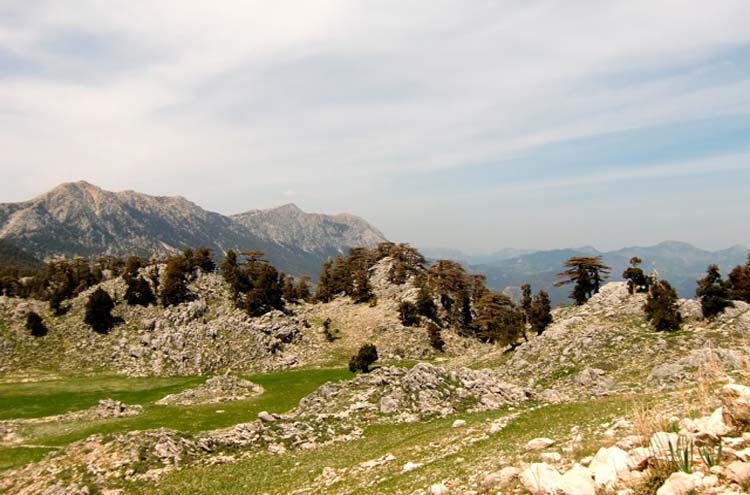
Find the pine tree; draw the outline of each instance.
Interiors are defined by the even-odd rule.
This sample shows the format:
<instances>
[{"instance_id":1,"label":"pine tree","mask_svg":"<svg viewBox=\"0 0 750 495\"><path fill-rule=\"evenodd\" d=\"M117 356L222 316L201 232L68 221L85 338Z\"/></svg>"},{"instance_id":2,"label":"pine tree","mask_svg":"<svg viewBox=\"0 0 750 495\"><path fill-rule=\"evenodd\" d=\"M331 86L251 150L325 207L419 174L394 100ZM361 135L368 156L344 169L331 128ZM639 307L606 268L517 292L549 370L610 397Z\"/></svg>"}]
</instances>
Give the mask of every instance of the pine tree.
<instances>
[{"instance_id":1,"label":"pine tree","mask_svg":"<svg viewBox=\"0 0 750 495\"><path fill-rule=\"evenodd\" d=\"M333 273L333 262L329 260L324 262L319 280L315 297L316 301L323 302L330 302L333 298L335 294L334 290Z\"/></svg>"},{"instance_id":2,"label":"pine tree","mask_svg":"<svg viewBox=\"0 0 750 495\"><path fill-rule=\"evenodd\" d=\"M562 279L554 284L557 286L562 286L568 284L574 283L575 285L570 297L579 305L584 304L590 297L598 292L602 283L608 276L611 268L603 264L601 256L594 257L572 257L563 264L568 269L558 275Z\"/></svg>"},{"instance_id":3,"label":"pine tree","mask_svg":"<svg viewBox=\"0 0 750 495\"><path fill-rule=\"evenodd\" d=\"M372 344L367 343L361 347L356 355L352 356L349 363L349 370L354 373L361 370L364 374L370 372L369 366L375 362L379 357L376 347Z\"/></svg>"},{"instance_id":4,"label":"pine tree","mask_svg":"<svg viewBox=\"0 0 750 495\"><path fill-rule=\"evenodd\" d=\"M211 273L215 271L216 267L215 263L213 259L212 254L210 249L205 247L200 247L195 250L192 260L191 267L200 269L203 273Z\"/></svg>"},{"instance_id":5,"label":"pine tree","mask_svg":"<svg viewBox=\"0 0 750 495\"><path fill-rule=\"evenodd\" d=\"M641 258L635 257L630 258L630 266L623 272L622 277L627 280L628 289L631 294L635 294L638 292L648 292L649 280L642 270L639 266L642 262Z\"/></svg>"},{"instance_id":6,"label":"pine tree","mask_svg":"<svg viewBox=\"0 0 750 495\"><path fill-rule=\"evenodd\" d=\"M284 278L282 291L284 300L289 303L295 303L297 300L297 293L296 289L294 285L294 278L291 276L285 276Z\"/></svg>"},{"instance_id":7,"label":"pine tree","mask_svg":"<svg viewBox=\"0 0 750 495\"><path fill-rule=\"evenodd\" d=\"M126 283L127 287L124 297L128 305L133 305L148 306L157 302L154 294L149 283L141 277L138 276L134 278L128 278Z\"/></svg>"},{"instance_id":8,"label":"pine tree","mask_svg":"<svg viewBox=\"0 0 750 495\"><path fill-rule=\"evenodd\" d=\"M368 271L361 269L355 272L352 292L351 296L353 301L356 303L363 303L371 301L373 299L373 295L368 277Z\"/></svg>"},{"instance_id":9,"label":"pine tree","mask_svg":"<svg viewBox=\"0 0 750 495\"><path fill-rule=\"evenodd\" d=\"M475 323L477 327L477 336L480 340L516 347L518 339L522 336L523 317L521 313L515 306L510 298L504 294L494 293L488 291L479 301L476 308L477 316Z\"/></svg>"},{"instance_id":10,"label":"pine tree","mask_svg":"<svg viewBox=\"0 0 750 495\"><path fill-rule=\"evenodd\" d=\"M114 318L111 313L114 306L114 302L108 293L99 287L90 295L85 307L85 313L84 322L91 326L97 333L106 334L114 325Z\"/></svg>"},{"instance_id":11,"label":"pine tree","mask_svg":"<svg viewBox=\"0 0 750 495\"><path fill-rule=\"evenodd\" d=\"M696 295L700 300L703 314L705 318L713 318L721 313L728 307L734 306L729 299L729 292L726 282L723 281L717 265L713 264L708 267L706 276L702 279L698 280L698 287L696 291Z\"/></svg>"},{"instance_id":12,"label":"pine tree","mask_svg":"<svg viewBox=\"0 0 750 495\"><path fill-rule=\"evenodd\" d=\"M187 259L184 255L176 255L167 259L164 281L162 285L160 294L161 302L164 307L181 304L187 300L190 294L187 285L187 274L189 267ZM192 257L192 250L186 250L190 255Z\"/></svg>"},{"instance_id":13,"label":"pine tree","mask_svg":"<svg viewBox=\"0 0 750 495\"><path fill-rule=\"evenodd\" d=\"M678 305L678 297L674 288L665 280L660 280L653 283L650 287L648 296L644 308L647 318L654 326L658 331L674 331L679 330L682 320Z\"/></svg>"},{"instance_id":14,"label":"pine tree","mask_svg":"<svg viewBox=\"0 0 750 495\"><path fill-rule=\"evenodd\" d=\"M440 352L444 352L445 341L442 337L440 328L433 322L429 322L427 326L429 340L432 347Z\"/></svg>"},{"instance_id":15,"label":"pine tree","mask_svg":"<svg viewBox=\"0 0 750 495\"><path fill-rule=\"evenodd\" d=\"M553 320L551 313L551 302L548 293L545 291L541 290L534 298L531 304L529 312L529 323L532 329L540 336Z\"/></svg>"},{"instance_id":16,"label":"pine tree","mask_svg":"<svg viewBox=\"0 0 750 495\"><path fill-rule=\"evenodd\" d=\"M401 323L405 326L418 326L420 323L420 319L417 307L415 304L408 301L402 301L399 306L399 316Z\"/></svg>"},{"instance_id":17,"label":"pine tree","mask_svg":"<svg viewBox=\"0 0 750 495\"><path fill-rule=\"evenodd\" d=\"M524 316L524 320L526 324L530 323L530 318L532 302L532 292L530 284L523 284L521 288L520 308Z\"/></svg>"},{"instance_id":18,"label":"pine tree","mask_svg":"<svg viewBox=\"0 0 750 495\"><path fill-rule=\"evenodd\" d=\"M419 290L416 302L417 312L421 315L426 317L431 320L436 321L438 320L437 307L434 302L431 291L424 285L422 285Z\"/></svg>"},{"instance_id":19,"label":"pine tree","mask_svg":"<svg viewBox=\"0 0 750 495\"><path fill-rule=\"evenodd\" d=\"M309 277L305 276L301 276L298 281L296 289L296 298L300 301L310 301L311 295L309 284Z\"/></svg>"},{"instance_id":20,"label":"pine tree","mask_svg":"<svg viewBox=\"0 0 750 495\"><path fill-rule=\"evenodd\" d=\"M750 303L750 254L748 254L747 263L744 265L738 265L731 271L728 277L728 281L729 295L730 299L742 301Z\"/></svg>"}]
</instances>

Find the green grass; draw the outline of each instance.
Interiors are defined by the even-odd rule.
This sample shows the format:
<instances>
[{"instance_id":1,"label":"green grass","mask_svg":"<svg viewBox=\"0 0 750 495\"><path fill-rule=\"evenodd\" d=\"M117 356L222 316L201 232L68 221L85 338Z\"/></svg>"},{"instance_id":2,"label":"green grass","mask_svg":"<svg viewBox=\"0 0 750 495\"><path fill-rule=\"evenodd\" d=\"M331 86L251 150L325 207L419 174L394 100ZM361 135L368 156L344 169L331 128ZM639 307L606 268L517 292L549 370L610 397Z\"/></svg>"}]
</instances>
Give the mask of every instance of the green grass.
<instances>
[{"instance_id":1,"label":"green grass","mask_svg":"<svg viewBox=\"0 0 750 495\"><path fill-rule=\"evenodd\" d=\"M558 405L526 410L498 434L463 448L458 452L445 456L414 471L402 475L401 468L407 461L422 462L438 456L440 450L459 442L466 428L479 425L487 426L486 422L510 414L507 410L461 415L444 419L409 424L377 425L366 428L363 438L351 442L331 445L308 451L302 450L291 451L280 457L262 451L248 460L230 464L196 467L169 474L157 484L137 484L126 486L126 492L137 494L199 494L208 493L225 495L265 493L285 493L310 484L326 467L351 469L359 463L391 453L396 457L395 461L357 475L346 474L344 480L329 487L316 487L315 493L355 493L359 495L395 493L410 493L447 477L468 478L470 467L479 465L493 471L504 456L512 463L518 462L518 454L529 439L546 435L561 441L570 437L570 428L575 425L596 425L628 413L631 401L621 398L611 398L589 402ZM579 453L586 456L601 439L601 432L593 432L593 426L590 432L584 429L584 433L591 436ZM457 431L450 426L457 416L466 419L467 426Z\"/></svg>"},{"instance_id":2,"label":"green grass","mask_svg":"<svg viewBox=\"0 0 750 495\"><path fill-rule=\"evenodd\" d=\"M78 421L48 423L30 426L22 432L26 443L36 447L20 447L0 448L0 470L38 460L51 449L35 446L61 447L96 433L109 433L165 427L187 432L194 432L225 427L254 420L260 411L285 412L295 407L301 398L310 393L325 382L351 378L351 373L342 369L311 369L280 372L247 377L265 388L264 394L242 401L189 407L154 405L155 401L168 394L192 387L204 381L205 377L133 378L109 376L77 377L33 383L0 385L0 415L1 419L40 417L88 408L105 398L119 399L128 404L140 404L144 406L143 413L137 416L85 422Z\"/></svg>"}]
</instances>

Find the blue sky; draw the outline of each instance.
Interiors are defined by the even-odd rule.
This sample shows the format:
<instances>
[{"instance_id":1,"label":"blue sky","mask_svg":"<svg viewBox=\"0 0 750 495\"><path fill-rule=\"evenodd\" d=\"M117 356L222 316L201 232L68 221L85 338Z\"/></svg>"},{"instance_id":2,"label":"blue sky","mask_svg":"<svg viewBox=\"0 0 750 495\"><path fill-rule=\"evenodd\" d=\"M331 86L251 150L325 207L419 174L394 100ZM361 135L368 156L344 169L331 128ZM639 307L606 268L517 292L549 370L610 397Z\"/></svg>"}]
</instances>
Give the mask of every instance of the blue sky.
<instances>
[{"instance_id":1,"label":"blue sky","mask_svg":"<svg viewBox=\"0 0 750 495\"><path fill-rule=\"evenodd\" d=\"M231 213L293 201L307 211L350 212L364 216L394 240L483 253L503 247L538 248L591 245L606 249L678 238L709 249L750 243L750 35L750 3L745 1L585 2L553 1L462 2L457 0L369 1L342 0L254 2L27 0L0 3L0 170L0 201L21 201L66 181L84 179L111 190L134 189L151 194L182 195L211 210Z\"/></svg>"}]
</instances>

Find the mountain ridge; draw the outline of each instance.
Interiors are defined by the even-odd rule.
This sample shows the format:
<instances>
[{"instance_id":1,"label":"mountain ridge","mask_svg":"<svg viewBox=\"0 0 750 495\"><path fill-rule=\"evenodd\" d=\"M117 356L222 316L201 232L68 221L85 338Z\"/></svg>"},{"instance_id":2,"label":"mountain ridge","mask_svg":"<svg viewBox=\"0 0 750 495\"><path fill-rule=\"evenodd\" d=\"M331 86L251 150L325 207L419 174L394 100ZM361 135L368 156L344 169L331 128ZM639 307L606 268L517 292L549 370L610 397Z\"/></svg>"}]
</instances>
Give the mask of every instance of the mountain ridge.
<instances>
[{"instance_id":1,"label":"mountain ridge","mask_svg":"<svg viewBox=\"0 0 750 495\"><path fill-rule=\"evenodd\" d=\"M269 210L249 210L263 217L263 221L247 222L204 209L183 196L154 196L130 190L115 192L105 190L86 181L64 183L27 201L12 203L0 203L0 238L13 242L38 258L111 255L165 256L190 247L207 246L218 256L227 250L262 250L267 259L281 270L294 275L305 274L315 278L324 260L349 248L362 246L369 247L385 239L384 235L361 218L349 214L331 215L305 213L295 205L287 205ZM285 229L292 229L283 238L273 233ZM300 237L307 240L307 244L296 242Z\"/></svg>"}]
</instances>

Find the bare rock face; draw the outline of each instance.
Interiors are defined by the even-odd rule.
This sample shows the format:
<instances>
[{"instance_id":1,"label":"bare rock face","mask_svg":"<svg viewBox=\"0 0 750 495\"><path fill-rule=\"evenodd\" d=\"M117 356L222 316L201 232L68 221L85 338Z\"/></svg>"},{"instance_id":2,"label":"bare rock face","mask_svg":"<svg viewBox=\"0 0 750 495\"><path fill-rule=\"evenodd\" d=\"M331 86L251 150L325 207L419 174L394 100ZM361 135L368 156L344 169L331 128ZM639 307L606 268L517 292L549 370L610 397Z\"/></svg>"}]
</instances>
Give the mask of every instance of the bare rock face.
<instances>
[{"instance_id":1,"label":"bare rock face","mask_svg":"<svg viewBox=\"0 0 750 495\"><path fill-rule=\"evenodd\" d=\"M209 379L203 384L176 394L172 394L168 395L156 402L156 404L165 405L178 405L185 406L218 403L240 400L259 394L263 392L263 387L249 381L230 376L216 376Z\"/></svg>"}]
</instances>

